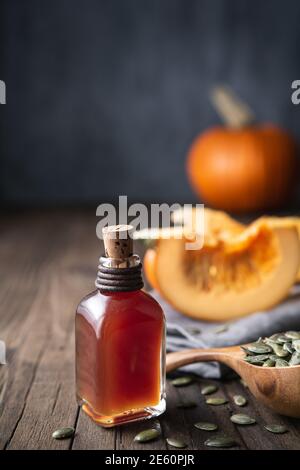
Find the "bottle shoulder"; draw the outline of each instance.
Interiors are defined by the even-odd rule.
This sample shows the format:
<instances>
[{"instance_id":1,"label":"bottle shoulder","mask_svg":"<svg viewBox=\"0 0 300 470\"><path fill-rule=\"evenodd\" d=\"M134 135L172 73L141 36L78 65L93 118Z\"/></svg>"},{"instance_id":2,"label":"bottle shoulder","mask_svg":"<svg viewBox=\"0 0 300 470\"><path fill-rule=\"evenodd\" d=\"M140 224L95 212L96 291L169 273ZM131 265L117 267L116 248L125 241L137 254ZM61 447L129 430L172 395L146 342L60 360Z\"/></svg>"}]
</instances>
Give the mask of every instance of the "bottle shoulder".
<instances>
[{"instance_id":1,"label":"bottle shoulder","mask_svg":"<svg viewBox=\"0 0 300 470\"><path fill-rule=\"evenodd\" d=\"M94 321L106 315L118 313L123 314L126 312L134 311L152 317L160 317L164 318L164 313L159 303L149 294L141 290L130 292L108 293L104 293L96 290L83 297L78 306L76 313L85 317L92 318Z\"/></svg>"}]
</instances>

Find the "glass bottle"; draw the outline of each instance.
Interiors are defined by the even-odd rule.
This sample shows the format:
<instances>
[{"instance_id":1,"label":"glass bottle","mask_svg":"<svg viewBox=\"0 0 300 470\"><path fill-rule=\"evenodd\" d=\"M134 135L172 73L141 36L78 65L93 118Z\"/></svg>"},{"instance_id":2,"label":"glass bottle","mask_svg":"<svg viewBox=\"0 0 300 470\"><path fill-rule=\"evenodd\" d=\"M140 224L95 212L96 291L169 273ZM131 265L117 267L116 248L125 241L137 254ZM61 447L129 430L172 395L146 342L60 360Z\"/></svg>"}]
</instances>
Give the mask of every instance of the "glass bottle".
<instances>
[{"instance_id":1,"label":"glass bottle","mask_svg":"<svg viewBox=\"0 0 300 470\"><path fill-rule=\"evenodd\" d=\"M103 228L103 234L106 257L101 257L96 284L96 290L83 298L76 311L76 385L78 402L89 416L100 425L107 427L157 416L165 411L165 323L163 311L158 303L148 294L140 289L143 287L140 258L132 253L132 239L130 233L133 227L120 225Z\"/></svg>"}]
</instances>

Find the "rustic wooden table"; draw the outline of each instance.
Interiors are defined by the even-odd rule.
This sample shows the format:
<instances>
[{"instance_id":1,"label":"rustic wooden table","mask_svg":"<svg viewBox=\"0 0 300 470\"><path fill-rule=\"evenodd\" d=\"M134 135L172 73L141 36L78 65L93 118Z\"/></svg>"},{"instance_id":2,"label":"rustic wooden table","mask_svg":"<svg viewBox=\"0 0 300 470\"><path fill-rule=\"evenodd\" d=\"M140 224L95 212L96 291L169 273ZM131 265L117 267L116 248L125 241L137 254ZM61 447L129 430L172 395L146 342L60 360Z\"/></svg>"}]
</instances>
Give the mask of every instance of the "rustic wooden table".
<instances>
[{"instance_id":1,"label":"rustic wooden table","mask_svg":"<svg viewBox=\"0 0 300 470\"><path fill-rule=\"evenodd\" d=\"M300 420L288 419L273 414L263 406L257 403L238 380L218 382L219 394L228 398L230 403L217 407L207 407L200 392L200 387L213 381L199 379L192 385L178 389L168 383L167 398L167 412L152 425L161 427L163 437L152 443L141 445L132 441L137 432L148 427L150 423L143 422L109 430L96 426L77 406L74 394L74 313L76 305L82 296L92 290L101 246L95 235L96 217L92 212L72 210L7 214L2 214L0 222L0 269L1 273L0 296L1 301L0 322L0 339L7 343L7 366L0 366L0 448L9 449L168 449L164 436L179 436L185 440L189 449L207 449L203 442L213 434L197 430L192 424L198 421L211 421L217 423L221 431L235 438L239 449L300 449ZM244 427L234 425L229 419L232 412L242 411L256 418L258 424ZM76 427L75 437L71 440L57 441L51 437L53 430L68 425ZM264 423L283 423L290 431L282 435L273 435L263 428ZM248 406L240 408L233 404L231 397L238 393L247 396ZM175 406L183 398L197 401L198 407L190 409L179 409Z\"/></svg>"}]
</instances>

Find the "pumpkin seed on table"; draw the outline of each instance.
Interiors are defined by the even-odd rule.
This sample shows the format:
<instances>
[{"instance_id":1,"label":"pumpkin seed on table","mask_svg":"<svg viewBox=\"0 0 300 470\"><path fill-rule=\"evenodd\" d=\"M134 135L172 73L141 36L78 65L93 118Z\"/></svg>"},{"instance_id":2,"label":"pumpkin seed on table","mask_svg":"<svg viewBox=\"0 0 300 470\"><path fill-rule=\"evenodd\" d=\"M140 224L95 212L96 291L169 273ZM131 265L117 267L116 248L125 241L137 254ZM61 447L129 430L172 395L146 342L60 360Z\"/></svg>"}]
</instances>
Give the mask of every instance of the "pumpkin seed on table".
<instances>
[{"instance_id":1,"label":"pumpkin seed on table","mask_svg":"<svg viewBox=\"0 0 300 470\"><path fill-rule=\"evenodd\" d=\"M235 414L231 416L230 419L233 423L241 425L249 425L257 423L255 422L257 421L253 418L252 418L245 414Z\"/></svg>"},{"instance_id":2,"label":"pumpkin seed on table","mask_svg":"<svg viewBox=\"0 0 300 470\"><path fill-rule=\"evenodd\" d=\"M269 424L271 425L266 425L264 426L267 431L277 434L282 434L288 432L288 430L285 426L276 424Z\"/></svg>"},{"instance_id":3,"label":"pumpkin seed on table","mask_svg":"<svg viewBox=\"0 0 300 470\"><path fill-rule=\"evenodd\" d=\"M201 394L204 395L208 395L214 393L218 390L218 386L212 384L210 385L204 386L201 390Z\"/></svg>"},{"instance_id":4,"label":"pumpkin seed on table","mask_svg":"<svg viewBox=\"0 0 300 470\"><path fill-rule=\"evenodd\" d=\"M57 429L57 430L53 432L52 437L57 440L69 438L73 436L75 432L75 429L72 427L63 427L65 428Z\"/></svg>"},{"instance_id":5,"label":"pumpkin seed on table","mask_svg":"<svg viewBox=\"0 0 300 470\"><path fill-rule=\"evenodd\" d=\"M247 400L244 396L240 395L234 395L233 397L234 403L238 406L245 406L247 404Z\"/></svg>"},{"instance_id":6,"label":"pumpkin seed on table","mask_svg":"<svg viewBox=\"0 0 300 470\"><path fill-rule=\"evenodd\" d=\"M170 438L166 438L166 441L170 446L178 448L183 448L187 447L187 445L183 440L176 438L168 437Z\"/></svg>"},{"instance_id":7,"label":"pumpkin seed on table","mask_svg":"<svg viewBox=\"0 0 300 470\"><path fill-rule=\"evenodd\" d=\"M202 422L198 422L193 425L198 429L205 431L214 431L218 429L218 425L214 424L216 423Z\"/></svg>"},{"instance_id":8,"label":"pumpkin seed on table","mask_svg":"<svg viewBox=\"0 0 300 470\"><path fill-rule=\"evenodd\" d=\"M206 446L210 447L223 448L227 448L237 446L237 445L236 441L232 438L228 436L217 436L206 440L204 443Z\"/></svg>"},{"instance_id":9,"label":"pumpkin seed on table","mask_svg":"<svg viewBox=\"0 0 300 470\"><path fill-rule=\"evenodd\" d=\"M190 384L194 382L194 378L191 376L185 375L187 376L184 376L178 377L172 380L171 383L173 386L178 387L185 386Z\"/></svg>"},{"instance_id":10,"label":"pumpkin seed on table","mask_svg":"<svg viewBox=\"0 0 300 470\"><path fill-rule=\"evenodd\" d=\"M193 408L197 406L197 403L193 401L184 401L179 403L175 406L178 408L183 408L181 409L189 408Z\"/></svg>"},{"instance_id":11,"label":"pumpkin seed on table","mask_svg":"<svg viewBox=\"0 0 300 470\"><path fill-rule=\"evenodd\" d=\"M139 433L134 437L134 441L141 443L148 442L152 441L158 438L162 434L158 430L154 428L149 428L151 429L144 430Z\"/></svg>"},{"instance_id":12,"label":"pumpkin seed on table","mask_svg":"<svg viewBox=\"0 0 300 470\"><path fill-rule=\"evenodd\" d=\"M206 404L211 405L217 406L222 405L228 403L228 400L222 397L211 397L206 399Z\"/></svg>"}]
</instances>

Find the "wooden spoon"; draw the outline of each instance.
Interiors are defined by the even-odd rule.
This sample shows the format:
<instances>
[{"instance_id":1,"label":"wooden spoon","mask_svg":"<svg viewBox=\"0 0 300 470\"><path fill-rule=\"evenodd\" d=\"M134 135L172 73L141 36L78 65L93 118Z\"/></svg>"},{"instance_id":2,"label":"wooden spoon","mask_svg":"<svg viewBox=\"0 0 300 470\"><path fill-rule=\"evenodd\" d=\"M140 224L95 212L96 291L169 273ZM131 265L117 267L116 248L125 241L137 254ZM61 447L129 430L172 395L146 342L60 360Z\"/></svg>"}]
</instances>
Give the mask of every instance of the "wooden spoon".
<instances>
[{"instance_id":1,"label":"wooden spoon","mask_svg":"<svg viewBox=\"0 0 300 470\"><path fill-rule=\"evenodd\" d=\"M166 371L169 372L183 366L197 362L214 361L221 362L232 368L246 383L256 399L279 414L294 417L300 417L300 366L282 367L262 367L253 365L244 361L245 353L241 350L240 346L210 349L188 349L167 354L166 363Z\"/></svg>"}]
</instances>

